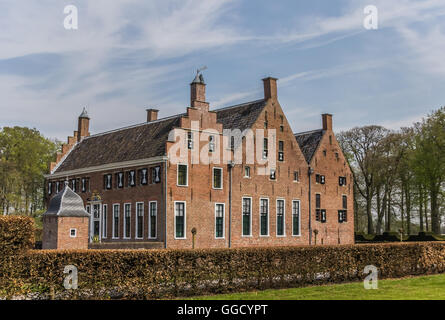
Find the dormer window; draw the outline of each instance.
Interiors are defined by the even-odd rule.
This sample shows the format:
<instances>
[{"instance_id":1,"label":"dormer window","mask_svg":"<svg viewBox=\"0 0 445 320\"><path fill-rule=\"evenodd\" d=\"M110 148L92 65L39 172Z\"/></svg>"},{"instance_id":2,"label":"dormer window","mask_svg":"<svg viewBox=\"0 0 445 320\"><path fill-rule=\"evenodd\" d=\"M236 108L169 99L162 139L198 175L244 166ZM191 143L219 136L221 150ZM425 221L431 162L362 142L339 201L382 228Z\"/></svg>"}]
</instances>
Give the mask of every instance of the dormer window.
<instances>
[{"instance_id":1,"label":"dormer window","mask_svg":"<svg viewBox=\"0 0 445 320\"><path fill-rule=\"evenodd\" d=\"M129 170L128 177L128 184L131 188L132 187L136 186L136 174L135 170L131 170L130 172Z\"/></svg>"},{"instance_id":2,"label":"dormer window","mask_svg":"<svg viewBox=\"0 0 445 320\"><path fill-rule=\"evenodd\" d=\"M117 187L119 188L123 188L124 184L124 174L123 172L119 172L119 174L118 172L116 176L117 178Z\"/></svg>"},{"instance_id":3,"label":"dormer window","mask_svg":"<svg viewBox=\"0 0 445 320\"><path fill-rule=\"evenodd\" d=\"M148 169L145 168L140 170L140 184L143 185L147 185L148 183Z\"/></svg>"},{"instance_id":4,"label":"dormer window","mask_svg":"<svg viewBox=\"0 0 445 320\"><path fill-rule=\"evenodd\" d=\"M210 137L209 135L209 152L214 152L215 150L215 138L212 134Z\"/></svg>"},{"instance_id":5,"label":"dormer window","mask_svg":"<svg viewBox=\"0 0 445 320\"><path fill-rule=\"evenodd\" d=\"M110 174L106 174L104 177L104 188L107 190L111 190L112 188L112 175Z\"/></svg>"}]
</instances>

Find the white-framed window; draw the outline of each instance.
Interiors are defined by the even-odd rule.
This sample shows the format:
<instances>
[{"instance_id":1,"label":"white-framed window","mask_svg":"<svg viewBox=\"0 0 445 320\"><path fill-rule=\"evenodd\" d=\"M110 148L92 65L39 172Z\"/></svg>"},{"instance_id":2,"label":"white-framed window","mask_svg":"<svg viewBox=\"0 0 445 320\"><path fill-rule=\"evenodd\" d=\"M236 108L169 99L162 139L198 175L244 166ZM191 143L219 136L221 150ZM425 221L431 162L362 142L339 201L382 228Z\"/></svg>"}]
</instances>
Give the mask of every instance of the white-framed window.
<instances>
[{"instance_id":1,"label":"white-framed window","mask_svg":"<svg viewBox=\"0 0 445 320\"><path fill-rule=\"evenodd\" d=\"M177 185L180 186L188 186L188 165L184 164L178 164L177 167Z\"/></svg>"},{"instance_id":2,"label":"white-framed window","mask_svg":"<svg viewBox=\"0 0 445 320\"><path fill-rule=\"evenodd\" d=\"M91 209L90 205L87 205L86 207L86 211L90 214L91 213Z\"/></svg>"},{"instance_id":3,"label":"white-framed window","mask_svg":"<svg viewBox=\"0 0 445 320\"><path fill-rule=\"evenodd\" d=\"M174 202L175 210L175 226L174 224L175 239L186 239L186 202L184 201L176 201Z\"/></svg>"},{"instance_id":4,"label":"white-framed window","mask_svg":"<svg viewBox=\"0 0 445 320\"><path fill-rule=\"evenodd\" d=\"M102 238L107 238L107 232L108 214L108 206L107 204L103 204L102 221Z\"/></svg>"},{"instance_id":5,"label":"white-framed window","mask_svg":"<svg viewBox=\"0 0 445 320\"><path fill-rule=\"evenodd\" d=\"M112 238L114 239L118 239L119 237L119 231L120 209L120 205L118 204L113 204L113 214L112 233Z\"/></svg>"},{"instance_id":6,"label":"white-framed window","mask_svg":"<svg viewBox=\"0 0 445 320\"><path fill-rule=\"evenodd\" d=\"M252 219L251 215L252 211L252 198L250 197L243 197L242 200L242 236L251 236L252 234L252 230L251 225L252 227Z\"/></svg>"},{"instance_id":7,"label":"white-framed window","mask_svg":"<svg viewBox=\"0 0 445 320\"><path fill-rule=\"evenodd\" d=\"M72 238L76 238L77 236L77 229L75 228L71 228L70 231L70 237Z\"/></svg>"},{"instance_id":8,"label":"white-framed window","mask_svg":"<svg viewBox=\"0 0 445 320\"><path fill-rule=\"evenodd\" d=\"M285 236L285 200L283 199L277 199L276 204L276 232L277 236Z\"/></svg>"},{"instance_id":9,"label":"white-framed window","mask_svg":"<svg viewBox=\"0 0 445 320\"><path fill-rule=\"evenodd\" d=\"M56 193L59 193L60 191L60 183L58 180L56 183Z\"/></svg>"},{"instance_id":10,"label":"white-framed window","mask_svg":"<svg viewBox=\"0 0 445 320\"><path fill-rule=\"evenodd\" d=\"M250 178L251 176L251 171L249 166L245 166L244 169L244 177L246 178Z\"/></svg>"},{"instance_id":11,"label":"white-framed window","mask_svg":"<svg viewBox=\"0 0 445 320\"><path fill-rule=\"evenodd\" d=\"M137 202L136 205L136 237L137 239L141 239L143 238L144 230L143 232L144 226L144 203L142 202Z\"/></svg>"},{"instance_id":12,"label":"white-framed window","mask_svg":"<svg viewBox=\"0 0 445 320\"><path fill-rule=\"evenodd\" d=\"M225 204L223 203L216 203L215 206L215 238L217 239L221 239L225 238Z\"/></svg>"},{"instance_id":13,"label":"white-framed window","mask_svg":"<svg viewBox=\"0 0 445 320\"><path fill-rule=\"evenodd\" d=\"M260 198L260 236L264 237L269 236L269 199L267 198Z\"/></svg>"},{"instance_id":14,"label":"white-framed window","mask_svg":"<svg viewBox=\"0 0 445 320\"><path fill-rule=\"evenodd\" d=\"M124 206L124 239L128 239L131 238L131 204L129 203L125 203Z\"/></svg>"},{"instance_id":15,"label":"white-framed window","mask_svg":"<svg viewBox=\"0 0 445 320\"><path fill-rule=\"evenodd\" d=\"M295 236L300 236L301 234L300 205L300 201L298 200L293 200L292 203L292 235Z\"/></svg>"},{"instance_id":16,"label":"white-framed window","mask_svg":"<svg viewBox=\"0 0 445 320\"><path fill-rule=\"evenodd\" d=\"M149 238L154 239L157 237L157 202L155 201L150 201L149 204Z\"/></svg>"},{"instance_id":17,"label":"white-framed window","mask_svg":"<svg viewBox=\"0 0 445 320\"><path fill-rule=\"evenodd\" d=\"M71 188L73 192L77 192L77 180L75 179L71 179Z\"/></svg>"},{"instance_id":18,"label":"white-framed window","mask_svg":"<svg viewBox=\"0 0 445 320\"><path fill-rule=\"evenodd\" d=\"M299 173L298 171L294 171L293 176L293 181L295 182L299 182Z\"/></svg>"},{"instance_id":19,"label":"white-framed window","mask_svg":"<svg viewBox=\"0 0 445 320\"><path fill-rule=\"evenodd\" d=\"M221 168L214 167L213 170L213 189L223 189L223 169Z\"/></svg>"},{"instance_id":20,"label":"white-framed window","mask_svg":"<svg viewBox=\"0 0 445 320\"><path fill-rule=\"evenodd\" d=\"M81 192L84 193L88 191L89 187L89 182L88 178L82 178L81 181Z\"/></svg>"}]
</instances>

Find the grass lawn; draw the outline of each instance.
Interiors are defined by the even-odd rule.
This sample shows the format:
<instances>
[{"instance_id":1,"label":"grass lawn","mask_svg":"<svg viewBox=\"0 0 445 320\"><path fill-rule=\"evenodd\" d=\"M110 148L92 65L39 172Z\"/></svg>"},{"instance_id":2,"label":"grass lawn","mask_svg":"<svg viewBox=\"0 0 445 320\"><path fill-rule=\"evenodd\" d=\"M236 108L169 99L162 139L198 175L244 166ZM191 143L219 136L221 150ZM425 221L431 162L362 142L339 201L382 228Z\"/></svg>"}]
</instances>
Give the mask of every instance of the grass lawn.
<instances>
[{"instance_id":1,"label":"grass lawn","mask_svg":"<svg viewBox=\"0 0 445 320\"><path fill-rule=\"evenodd\" d=\"M379 280L377 290L365 290L362 282L333 285L315 286L300 288L261 291L218 295L197 297L190 298L194 300L402 300L407 299L420 300L424 299L445 300L445 274L438 275L413 277L399 279Z\"/></svg>"}]
</instances>

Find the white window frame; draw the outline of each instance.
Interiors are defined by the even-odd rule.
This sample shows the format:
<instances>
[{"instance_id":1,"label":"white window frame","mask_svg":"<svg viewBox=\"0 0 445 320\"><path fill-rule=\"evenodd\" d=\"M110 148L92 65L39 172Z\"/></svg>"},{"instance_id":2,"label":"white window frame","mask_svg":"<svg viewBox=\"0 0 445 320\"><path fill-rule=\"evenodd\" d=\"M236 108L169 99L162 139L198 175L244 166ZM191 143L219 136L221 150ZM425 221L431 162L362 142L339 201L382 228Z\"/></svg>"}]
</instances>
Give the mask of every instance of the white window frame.
<instances>
[{"instance_id":1,"label":"white window frame","mask_svg":"<svg viewBox=\"0 0 445 320\"><path fill-rule=\"evenodd\" d=\"M85 209L91 216L91 206L90 205L86 205Z\"/></svg>"},{"instance_id":2,"label":"white window frame","mask_svg":"<svg viewBox=\"0 0 445 320\"><path fill-rule=\"evenodd\" d=\"M215 239L219 240L221 239L225 239L225 203L215 203L214 211L215 213L215 224L214 222L215 230L214 235ZM217 237L216 234L216 221L217 215L216 217L217 211L217 207L218 205L222 205L223 209L223 233L222 231L223 236L221 237Z\"/></svg>"},{"instance_id":3,"label":"white window frame","mask_svg":"<svg viewBox=\"0 0 445 320\"><path fill-rule=\"evenodd\" d=\"M265 197L261 197L259 200L259 236L262 237L270 237L270 202L269 198ZM261 232L261 201L263 200L267 200L267 231L268 231L267 235L262 235Z\"/></svg>"},{"instance_id":4,"label":"white window frame","mask_svg":"<svg viewBox=\"0 0 445 320\"><path fill-rule=\"evenodd\" d=\"M69 235L70 233L70 238L76 238L77 236L77 229L75 228L71 228L70 231ZM74 231L74 235L72 235L72 231Z\"/></svg>"},{"instance_id":5,"label":"white window frame","mask_svg":"<svg viewBox=\"0 0 445 320\"><path fill-rule=\"evenodd\" d=\"M292 202L292 209L291 215L292 213L292 236L295 237L301 237L301 201L298 199L293 199ZM293 233L294 227L293 214L294 216L293 208L294 202L298 202L299 203L298 206L299 211L298 214L298 222L299 224L298 235L294 235Z\"/></svg>"},{"instance_id":6,"label":"white window frame","mask_svg":"<svg viewBox=\"0 0 445 320\"><path fill-rule=\"evenodd\" d=\"M276 201L276 237L286 237L286 200L283 198L277 198ZM278 235L278 201L283 201L283 235Z\"/></svg>"},{"instance_id":7,"label":"white window frame","mask_svg":"<svg viewBox=\"0 0 445 320\"><path fill-rule=\"evenodd\" d=\"M103 204L102 213L102 238L106 239L107 238L107 234L108 216L108 206L107 204Z\"/></svg>"},{"instance_id":8,"label":"white window frame","mask_svg":"<svg viewBox=\"0 0 445 320\"><path fill-rule=\"evenodd\" d=\"M157 238L158 222L158 205L157 201L149 201L148 214L148 235L149 239L155 239ZM154 237L151 233L151 205L153 202L156 206L156 227L155 234ZM176 206L175 209L176 211ZM175 216L176 218L176 215Z\"/></svg>"},{"instance_id":9,"label":"white window frame","mask_svg":"<svg viewBox=\"0 0 445 320\"><path fill-rule=\"evenodd\" d=\"M252 214L253 204L252 197L247 196L243 196L242 198L241 205L241 233L242 237L246 238L253 237L252 222ZM248 235L244 235L243 232L243 205L244 199L250 199L250 234Z\"/></svg>"},{"instance_id":10,"label":"white window frame","mask_svg":"<svg viewBox=\"0 0 445 320\"><path fill-rule=\"evenodd\" d=\"M176 185L179 187L188 187L189 185L189 178L188 180L189 173L189 169L188 171L189 167L188 164L182 164L178 163L177 166L177 178ZM180 185L179 182L179 168L180 164L182 166L186 166L187 170L186 177L186 184L184 185Z\"/></svg>"},{"instance_id":11,"label":"white window frame","mask_svg":"<svg viewBox=\"0 0 445 320\"><path fill-rule=\"evenodd\" d=\"M223 190L223 168L219 167L213 167L212 170L212 188L216 190ZM221 186L220 188L216 188L214 184L214 175L215 169L220 170L221 172Z\"/></svg>"},{"instance_id":12,"label":"white window frame","mask_svg":"<svg viewBox=\"0 0 445 320\"><path fill-rule=\"evenodd\" d=\"M123 239L131 239L131 212L132 208L131 203L124 203L123 218ZM130 207L130 224L129 222L130 228L130 237L126 237L126 206L129 205Z\"/></svg>"},{"instance_id":13,"label":"white window frame","mask_svg":"<svg viewBox=\"0 0 445 320\"><path fill-rule=\"evenodd\" d=\"M112 207L112 239L118 239L120 238L119 234L116 238L115 235L116 228L115 223L115 207L119 208L118 209L118 223L117 227L119 231L119 225L121 220L120 213L121 213L120 208L120 204L113 204Z\"/></svg>"},{"instance_id":14,"label":"white window frame","mask_svg":"<svg viewBox=\"0 0 445 320\"><path fill-rule=\"evenodd\" d=\"M186 201L174 201L174 239L177 240L186 240L187 238L187 234L186 229L187 231L186 224L186 214L187 208ZM183 203L184 205L184 237L176 237L176 216L177 218L176 211L176 204L179 203Z\"/></svg>"},{"instance_id":15,"label":"white window frame","mask_svg":"<svg viewBox=\"0 0 445 320\"><path fill-rule=\"evenodd\" d=\"M144 237L143 229L144 227L144 217L145 213L144 202L136 202L135 207L135 239L143 239ZM138 205L142 205L142 237L138 237ZM131 217L131 212L130 215Z\"/></svg>"}]
</instances>

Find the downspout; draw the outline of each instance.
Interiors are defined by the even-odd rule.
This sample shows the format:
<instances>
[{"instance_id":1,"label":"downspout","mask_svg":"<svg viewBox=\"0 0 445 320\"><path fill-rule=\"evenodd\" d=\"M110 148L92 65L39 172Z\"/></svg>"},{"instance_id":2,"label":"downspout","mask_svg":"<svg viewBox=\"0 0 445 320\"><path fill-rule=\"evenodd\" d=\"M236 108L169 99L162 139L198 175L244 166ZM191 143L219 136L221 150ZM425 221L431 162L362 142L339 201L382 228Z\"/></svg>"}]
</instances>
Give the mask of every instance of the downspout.
<instances>
[{"instance_id":1,"label":"downspout","mask_svg":"<svg viewBox=\"0 0 445 320\"><path fill-rule=\"evenodd\" d=\"M309 234L309 245L313 244L312 243L312 232L311 217L312 213L311 215L311 176L313 173L314 172L312 168L309 165L308 170L309 189L308 193L309 199L308 203L309 205L309 220L308 224Z\"/></svg>"},{"instance_id":2,"label":"downspout","mask_svg":"<svg viewBox=\"0 0 445 320\"><path fill-rule=\"evenodd\" d=\"M234 166L234 164L233 162L229 162L228 166L229 172L229 223L228 242L228 247L231 248L231 238L232 218L232 170Z\"/></svg>"},{"instance_id":3,"label":"downspout","mask_svg":"<svg viewBox=\"0 0 445 320\"><path fill-rule=\"evenodd\" d=\"M167 164L168 160L165 160L164 163L164 210L165 220L164 224L165 228L164 233L165 231L164 240L165 238L164 244L164 248L167 249L167 184Z\"/></svg>"}]
</instances>

